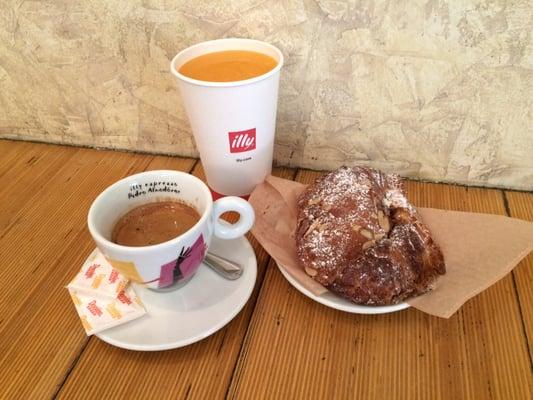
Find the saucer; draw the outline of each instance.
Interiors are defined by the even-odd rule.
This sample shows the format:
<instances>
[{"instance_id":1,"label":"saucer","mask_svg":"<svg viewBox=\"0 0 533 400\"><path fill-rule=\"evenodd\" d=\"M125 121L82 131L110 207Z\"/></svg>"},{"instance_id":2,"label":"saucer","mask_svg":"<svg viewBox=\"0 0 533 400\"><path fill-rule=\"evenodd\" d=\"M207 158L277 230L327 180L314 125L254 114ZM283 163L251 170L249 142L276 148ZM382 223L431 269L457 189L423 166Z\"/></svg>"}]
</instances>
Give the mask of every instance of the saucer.
<instances>
[{"instance_id":1,"label":"saucer","mask_svg":"<svg viewBox=\"0 0 533 400\"><path fill-rule=\"evenodd\" d=\"M303 294L317 302L334 309L356 314L384 314L398 311L411 307L407 302L386 306L367 306L355 304L329 291L323 294L318 296L312 293L291 276L285 268L278 264L278 267L283 276L288 280L290 284Z\"/></svg>"},{"instance_id":2,"label":"saucer","mask_svg":"<svg viewBox=\"0 0 533 400\"><path fill-rule=\"evenodd\" d=\"M256 281L257 265L255 254L251 245L245 237L229 240L223 240L213 237L209 251L240 264L244 267L244 272L239 279L232 281L222 278L203 263L189 282L182 287L164 292L157 292L137 284L133 284L134 289L146 308L147 314L137 319L116 327L110 328L95 335L113 346L131 350L144 351L153 351L179 348L199 341L218 331L234 318L244 306L252 293Z\"/></svg>"}]
</instances>

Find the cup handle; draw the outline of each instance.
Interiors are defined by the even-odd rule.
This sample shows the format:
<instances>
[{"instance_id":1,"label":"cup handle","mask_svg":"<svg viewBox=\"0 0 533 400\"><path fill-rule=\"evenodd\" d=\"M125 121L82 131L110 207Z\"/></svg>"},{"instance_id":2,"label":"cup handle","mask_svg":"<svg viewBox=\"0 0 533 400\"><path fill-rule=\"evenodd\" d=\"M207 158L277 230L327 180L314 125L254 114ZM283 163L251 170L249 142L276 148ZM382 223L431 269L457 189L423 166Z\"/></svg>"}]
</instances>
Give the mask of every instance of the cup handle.
<instances>
[{"instance_id":1,"label":"cup handle","mask_svg":"<svg viewBox=\"0 0 533 400\"><path fill-rule=\"evenodd\" d=\"M230 196L219 199L213 203L214 235L221 239L234 239L247 233L251 228L255 219L255 214L251 205L245 200L238 197ZM239 213L240 216L239 221L233 224L225 224L221 222L220 217L223 213L229 211L233 211Z\"/></svg>"}]
</instances>

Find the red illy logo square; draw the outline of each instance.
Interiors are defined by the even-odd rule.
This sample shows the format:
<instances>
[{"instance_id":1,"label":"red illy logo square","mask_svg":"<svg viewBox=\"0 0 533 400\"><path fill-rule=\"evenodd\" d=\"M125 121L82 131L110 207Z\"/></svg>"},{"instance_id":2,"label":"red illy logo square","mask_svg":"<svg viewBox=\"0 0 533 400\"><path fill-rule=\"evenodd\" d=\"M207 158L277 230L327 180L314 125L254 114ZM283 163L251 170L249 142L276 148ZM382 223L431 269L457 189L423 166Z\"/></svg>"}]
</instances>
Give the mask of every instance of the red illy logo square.
<instances>
[{"instance_id":1,"label":"red illy logo square","mask_svg":"<svg viewBox=\"0 0 533 400\"><path fill-rule=\"evenodd\" d=\"M256 128L247 130L232 132L228 133L229 137L230 153L237 153L250 151L256 149Z\"/></svg>"}]
</instances>

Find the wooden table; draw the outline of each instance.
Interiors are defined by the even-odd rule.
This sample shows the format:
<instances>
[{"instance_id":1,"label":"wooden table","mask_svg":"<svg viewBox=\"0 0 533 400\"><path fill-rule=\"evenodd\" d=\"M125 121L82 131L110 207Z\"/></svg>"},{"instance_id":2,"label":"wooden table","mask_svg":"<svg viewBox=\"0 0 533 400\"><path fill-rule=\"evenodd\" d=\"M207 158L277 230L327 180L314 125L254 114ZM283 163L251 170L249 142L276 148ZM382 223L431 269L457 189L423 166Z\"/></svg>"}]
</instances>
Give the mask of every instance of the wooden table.
<instances>
[{"instance_id":1,"label":"wooden table","mask_svg":"<svg viewBox=\"0 0 533 400\"><path fill-rule=\"evenodd\" d=\"M94 247L86 226L86 215L91 202L105 187L124 176L150 169L177 169L205 178L200 163L192 159L96 150L0 140L0 399L60 398L107 399L115 398L198 399L238 398L307 399L355 398L360 399L533 399L533 254L524 260L511 274L467 303L449 320L435 318L413 309L386 315L352 315L327 308L301 295L282 276L266 252L248 235L258 258L258 279L253 295L245 307L231 323L207 339L182 349L149 353L122 350L85 335L65 287ZM438 184L409 182L409 196L416 205L448 209L503 214L533 220L533 194ZM275 175L308 183L320 174L312 171L275 168Z\"/></svg>"}]
</instances>

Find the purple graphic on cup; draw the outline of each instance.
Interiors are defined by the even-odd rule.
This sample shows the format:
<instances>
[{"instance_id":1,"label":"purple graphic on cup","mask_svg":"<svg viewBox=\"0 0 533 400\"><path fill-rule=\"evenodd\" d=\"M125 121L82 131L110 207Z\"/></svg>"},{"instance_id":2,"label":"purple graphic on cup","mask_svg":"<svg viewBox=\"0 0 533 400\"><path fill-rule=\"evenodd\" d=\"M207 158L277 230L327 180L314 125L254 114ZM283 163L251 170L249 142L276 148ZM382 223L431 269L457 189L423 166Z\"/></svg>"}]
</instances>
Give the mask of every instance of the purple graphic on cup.
<instances>
[{"instance_id":1,"label":"purple graphic on cup","mask_svg":"<svg viewBox=\"0 0 533 400\"><path fill-rule=\"evenodd\" d=\"M161 267L159 282L159 288L163 288L190 277L194 274L199 265L205 257L207 246L204 241L202 233L191 247L182 248L177 259L163 265Z\"/></svg>"}]
</instances>

